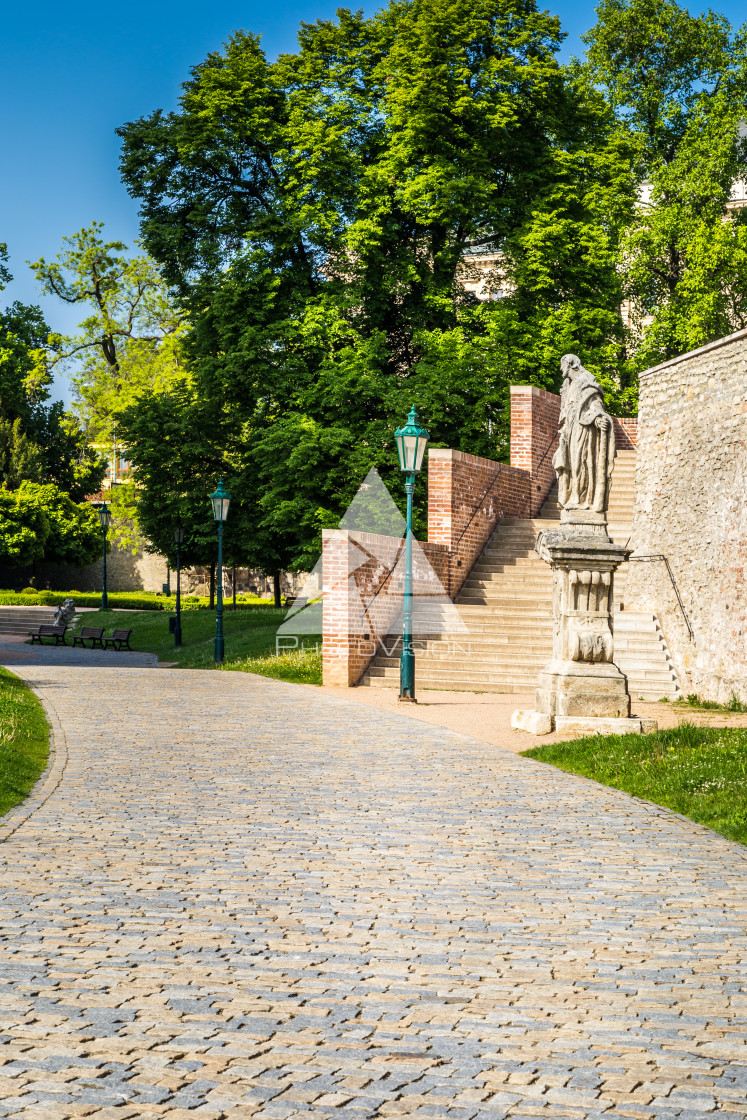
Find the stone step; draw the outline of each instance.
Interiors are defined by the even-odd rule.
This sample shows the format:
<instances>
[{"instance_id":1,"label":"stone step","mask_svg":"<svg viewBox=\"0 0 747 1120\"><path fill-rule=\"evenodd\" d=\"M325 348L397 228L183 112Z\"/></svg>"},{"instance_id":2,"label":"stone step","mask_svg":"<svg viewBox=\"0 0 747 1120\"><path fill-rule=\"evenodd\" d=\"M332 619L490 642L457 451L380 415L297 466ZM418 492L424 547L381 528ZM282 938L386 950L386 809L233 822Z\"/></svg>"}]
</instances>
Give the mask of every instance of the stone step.
<instances>
[{"instance_id":1,"label":"stone step","mask_svg":"<svg viewBox=\"0 0 747 1120\"><path fill-rule=\"evenodd\" d=\"M56 607L17 607L10 606L0 608L0 634L23 634L36 629L42 624L53 624Z\"/></svg>"},{"instance_id":2,"label":"stone step","mask_svg":"<svg viewBox=\"0 0 747 1120\"><path fill-rule=\"evenodd\" d=\"M441 679L429 678L418 674L416 669L416 691L449 691L472 692L508 695L533 693L535 686L530 680L498 684L484 681L474 684L459 682L445 682ZM365 677L360 684L365 687L384 688L396 688L399 684L398 672L393 678Z\"/></svg>"}]
</instances>

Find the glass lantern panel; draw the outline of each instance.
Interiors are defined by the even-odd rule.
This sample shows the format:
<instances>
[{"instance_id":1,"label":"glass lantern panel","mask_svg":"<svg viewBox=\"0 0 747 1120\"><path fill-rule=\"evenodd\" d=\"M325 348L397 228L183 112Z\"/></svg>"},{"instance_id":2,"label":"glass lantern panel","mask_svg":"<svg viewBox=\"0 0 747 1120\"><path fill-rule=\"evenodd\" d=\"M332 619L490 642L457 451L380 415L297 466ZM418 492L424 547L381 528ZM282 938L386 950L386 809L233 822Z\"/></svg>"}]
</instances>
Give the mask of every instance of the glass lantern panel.
<instances>
[{"instance_id":1,"label":"glass lantern panel","mask_svg":"<svg viewBox=\"0 0 747 1120\"><path fill-rule=\"evenodd\" d=\"M418 441L418 436L408 434L403 437L404 451L405 470L412 471L416 469L416 453Z\"/></svg>"},{"instance_id":2,"label":"glass lantern panel","mask_svg":"<svg viewBox=\"0 0 747 1120\"><path fill-rule=\"evenodd\" d=\"M421 469L423 459L427 443L427 439L422 435L418 438L418 443L416 451L415 470L418 471Z\"/></svg>"},{"instance_id":3,"label":"glass lantern panel","mask_svg":"<svg viewBox=\"0 0 747 1120\"><path fill-rule=\"evenodd\" d=\"M401 470L406 470L404 457L405 453L404 448L404 437L399 434L395 434L395 439Z\"/></svg>"}]
</instances>

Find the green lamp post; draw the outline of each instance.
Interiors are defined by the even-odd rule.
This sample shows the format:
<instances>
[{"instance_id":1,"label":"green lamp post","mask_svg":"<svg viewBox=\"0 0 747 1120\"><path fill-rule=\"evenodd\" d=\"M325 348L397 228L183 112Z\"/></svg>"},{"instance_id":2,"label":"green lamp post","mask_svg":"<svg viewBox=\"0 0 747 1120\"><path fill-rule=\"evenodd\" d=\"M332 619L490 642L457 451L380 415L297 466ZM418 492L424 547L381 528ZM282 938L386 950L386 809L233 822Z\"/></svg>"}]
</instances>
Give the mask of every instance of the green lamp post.
<instances>
[{"instance_id":1,"label":"green lamp post","mask_svg":"<svg viewBox=\"0 0 747 1120\"><path fill-rule=\"evenodd\" d=\"M101 610L108 609L107 580L107 566L106 562L107 544L107 535L111 522L112 516L110 508L104 501L97 508L98 515L103 534L103 564L102 585Z\"/></svg>"},{"instance_id":2,"label":"green lamp post","mask_svg":"<svg viewBox=\"0 0 747 1120\"><path fill-rule=\"evenodd\" d=\"M405 488L407 497L404 595L402 648L400 663L400 689L399 700L415 702L414 687L414 654L412 638L413 584L412 561L412 505L416 474L420 471L430 433L418 426L418 416L413 405L404 427L395 431L395 436L401 471L405 473Z\"/></svg>"},{"instance_id":3,"label":"green lamp post","mask_svg":"<svg viewBox=\"0 0 747 1120\"><path fill-rule=\"evenodd\" d=\"M230 495L224 490L222 477L215 492L210 497L213 509L214 518L218 526L218 554L216 600L216 633L214 647L214 659L217 664L224 661L223 610L222 544L223 540L223 525L227 518L230 499Z\"/></svg>"},{"instance_id":4,"label":"green lamp post","mask_svg":"<svg viewBox=\"0 0 747 1120\"><path fill-rule=\"evenodd\" d=\"M179 524L174 530L174 540L176 548L176 616L174 630L174 642L176 648L182 645L181 614L180 578L181 558L181 547L184 541L184 528Z\"/></svg>"}]
</instances>

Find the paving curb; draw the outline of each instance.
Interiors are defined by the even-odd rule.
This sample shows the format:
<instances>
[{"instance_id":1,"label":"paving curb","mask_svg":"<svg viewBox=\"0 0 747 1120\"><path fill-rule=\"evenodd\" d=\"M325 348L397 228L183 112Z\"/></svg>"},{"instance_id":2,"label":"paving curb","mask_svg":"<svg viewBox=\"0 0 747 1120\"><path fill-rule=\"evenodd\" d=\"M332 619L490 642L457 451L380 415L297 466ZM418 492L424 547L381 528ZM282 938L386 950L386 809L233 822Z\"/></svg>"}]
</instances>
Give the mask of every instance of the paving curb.
<instances>
[{"instance_id":1,"label":"paving curb","mask_svg":"<svg viewBox=\"0 0 747 1120\"><path fill-rule=\"evenodd\" d=\"M67 765L68 755L66 736L56 712L52 705L35 691L31 690L43 707L49 726L49 743L50 747L48 764L27 798L19 805L8 811L0 820L0 844L10 838L52 795L60 785ZM21 677L25 685L30 688L27 682Z\"/></svg>"}]
</instances>

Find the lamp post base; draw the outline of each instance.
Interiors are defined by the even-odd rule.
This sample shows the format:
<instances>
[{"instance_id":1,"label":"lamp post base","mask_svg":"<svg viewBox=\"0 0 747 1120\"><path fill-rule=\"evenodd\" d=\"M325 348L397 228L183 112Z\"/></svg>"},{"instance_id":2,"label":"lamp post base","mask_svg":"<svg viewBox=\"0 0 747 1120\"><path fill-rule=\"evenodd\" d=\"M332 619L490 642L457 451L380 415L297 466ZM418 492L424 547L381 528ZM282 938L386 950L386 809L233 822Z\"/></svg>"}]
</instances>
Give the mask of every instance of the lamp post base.
<instances>
[{"instance_id":1,"label":"lamp post base","mask_svg":"<svg viewBox=\"0 0 747 1120\"><path fill-rule=\"evenodd\" d=\"M417 699L413 696L400 694L398 697L398 701L401 702L418 703Z\"/></svg>"}]
</instances>

